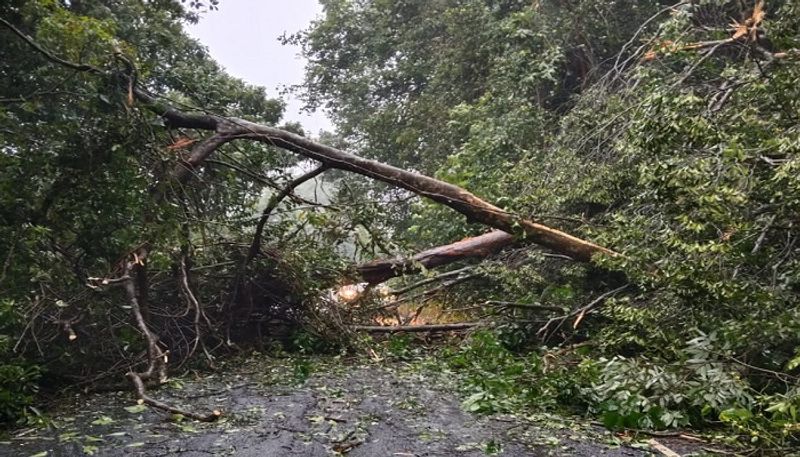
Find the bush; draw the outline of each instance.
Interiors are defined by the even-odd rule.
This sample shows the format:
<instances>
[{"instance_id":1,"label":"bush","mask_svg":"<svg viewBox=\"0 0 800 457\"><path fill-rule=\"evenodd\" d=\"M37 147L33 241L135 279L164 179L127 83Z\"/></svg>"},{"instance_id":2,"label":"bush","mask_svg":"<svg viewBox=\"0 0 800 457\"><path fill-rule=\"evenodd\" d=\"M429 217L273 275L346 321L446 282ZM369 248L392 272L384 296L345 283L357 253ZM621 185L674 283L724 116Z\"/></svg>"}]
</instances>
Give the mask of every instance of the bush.
<instances>
[{"instance_id":1,"label":"bush","mask_svg":"<svg viewBox=\"0 0 800 457\"><path fill-rule=\"evenodd\" d=\"M37 382L41 375L41 371L38 366L5 363L7 364L0 364L0 422L11 422L17 420L25 415L27 408L33 404L38 388Z\"/></svg>"},{"instance_id":2,"label":"bush","mask_svg":"<svg viewBox=\"0 0 800 457\"><path fill-rule=\"evenodd\" d=\"M645 357L627 358L620 356L604 358L597 347L579 346L535 353L517 354L503 342L504 331L478 331L457 348L443 351L443 355L449 367L456 371L464 396L463 409L478 413L515 412L525 409L543 411L561 410L598 417L609 429L660 429L690 427L701 429L725 427L731 432L730 443L745 442L775 448L794 444L800 436L800 391L797 386L770 394L759 393L742 373L748 367L730 362L726 357L727 345L715 334L701 334L687 342L675 356L678 360Z\"/></svg>"},{"instance_id":3,"label":"bush","mask_svg":"<svg viewBox=\"0 0 800 457\"><path fill-rule=\"evenodd\" d=\"M12 342L17 341L15 337L20 330L22 320L15 302L7 299L0 301L0 422L12 422L24 416L27 407L33 404L38 388L38 381L41 375L41 370L38 365L20 360L12 351Z\"/></svg>"},{"instance_id":4,"label":"bush","mask_svg":"<svg viewBox=\"0 0 800 457\"><path fill-rule=\"evenodd\" d=\"M591 404L590 411L600 417L607 428L660 429L674 427L706 425L708 419L715 419L720 412L733 408L750 408L754 402L747 384L721 364L708 361L700 361L695 364L667 364L640 359L630 360L619 356L610 360L602 359L591 363L600 365L598 381L583 389L585 396Z\"/></svg>"},{"instance_id":5,"label":"bush","mask_svg":"<svg viewBox=\"0 0 800 457\"><path fill-rule=\"evenodd\" d=\"M472 335L463 346L445 356L450 367L458 372L466 399L462 405L467 411L484 413L507 412L521 408L534 406L538 409L554 409L558 407L576 407L580 399L577 394L583 372L562 367L549 365L539 353L518 354L511 351L501 341L502 334L490 331L479 331Z\"/></svg>"}]
</instances>

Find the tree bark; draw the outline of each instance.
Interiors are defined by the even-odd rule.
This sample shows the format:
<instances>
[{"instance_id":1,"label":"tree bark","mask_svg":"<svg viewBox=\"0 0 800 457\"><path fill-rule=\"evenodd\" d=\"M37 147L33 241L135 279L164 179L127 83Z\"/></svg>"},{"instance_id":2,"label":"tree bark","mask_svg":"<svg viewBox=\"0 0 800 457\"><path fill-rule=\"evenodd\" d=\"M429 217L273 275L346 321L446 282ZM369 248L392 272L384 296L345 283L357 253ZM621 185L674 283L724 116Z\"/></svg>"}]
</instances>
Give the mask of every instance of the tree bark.
<instances>
[{"instance_id":1,"label":"tree bark","mask_svg":"<svg viewBox=\"0 0 800 457\"><path fill-rule=\"evenodd\" d=\"M364 281L371 284L378 284L395 277L418 272L424 268L429 269L470 258L484 258L496 253L505 247L511 245L514 241L514 237L506 232L495 230L479 236L467 238L454 243L429 249L408 258L379 259L356 266L356 270Z\"/></svg>"},{"instance_id":2,"label":"tree bark","mask_svg":"<svg viewBox=\"0 0 800 457\"><path fill-rule=\"evenodd\" d=\"M608 249L536 222L519 217L487 202L459 187L424 175L400 169L396 167L350 154L332 147L320 144L295 134L271 127L249 124L243 126L239 124L231 135L236 138L260 141L295 152L305 157L316 160L331 167L360 174L410 191L456 210L466 216L468 221L474 221L513 234L517 234L523 239L540 245L579 261L589 262L594 254L600 253L613 256L618 254Z\"/></svg>"}]
</instances>

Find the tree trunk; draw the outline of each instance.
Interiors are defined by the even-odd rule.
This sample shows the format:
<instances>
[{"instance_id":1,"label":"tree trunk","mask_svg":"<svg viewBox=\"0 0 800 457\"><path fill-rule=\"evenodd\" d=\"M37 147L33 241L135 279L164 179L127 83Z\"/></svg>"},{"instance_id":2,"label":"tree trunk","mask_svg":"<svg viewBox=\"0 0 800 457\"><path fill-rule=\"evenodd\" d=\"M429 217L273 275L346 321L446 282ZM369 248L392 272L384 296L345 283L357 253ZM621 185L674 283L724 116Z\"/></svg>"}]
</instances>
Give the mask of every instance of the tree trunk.
<instances>
[{"instance_id":1,"label":"tree trunk","mask_svg":"<svg viewBox=\"0 0 800 457\"><path fill-rule=\"evenodd\" d=\"M594 254L617 255L614 251L539 223L508 212L481 199L460 187L420 174L354 155L284 130L235 118L229 118L203 113L189 113L178 110L153 96L135 84L136 70L132 62L118 53L115 57L126 65L127 72L128 91L148 109L163 117L167 125L178 128L189 128L214 131L214 135L194 150L189 159L174 170L175 177L180 180L187 179L195 168L202 163L222 144L235 139L248 139L262 142L294 152L302 156L316 160L328 167L352 172L394 185L447 206L465 215L468 221L478 222L511 234L518 234L527 240L579 261L589 262ZM58 57L37 43L5 20L0 19L0 23L9 28L37 51L53 62L72 69L98 75L109 75L104 69L84 64L77 64Z\"/></svg>"},{"instance_id":2,"label":"tree trunk","mask_svg":"<svg viewBox=\"0 0 800 457\"><path fill-rule=\"evenodd\" d=\"M467 238L451 244L428 249L408 258L381 259L362 264L356 267L357 272L365 282L372 284L378 284L398 276L418 272L423 268L429 269L444 265L468 258L485 258L512 244L514 240L513 236L503 231L495 230L479 236Z\"/></svg>"},{"instance_id":3,"label":"tree trunk","mask_svg":"<svg viewBox=\"0 0 800 457\"><path fill-rule=\"evenodd\" d=\"M225 142L237 139L244 139L262 142L294 152L301 156L315 160L328 167L355 173L399 187L447 206L466 216L468 221L481 223L508 233L519 235L521 239L538 244L579 261L589 262L594 254L617 255L614 251L558 230L508 212L481 199L460 187L433 178L376 161L357 156L284 130L235 118L228 118L205 114L184 113L162 103L140 90L135 90L137 97L146 103L149 108L163 117L168 125L175 127L202 129L214 131L216 141Z\"/></svg>"},{"instance_id":4,"label":"tree trunk","mask_svg":"<svg viewBox=\"0 0 800 457\"><path fill-rule=\"evenodd\" d=\"M511 234L519 234L521 238L577 260L587 262L597 253L616 255L613 251L536 222L519 217L487 202L459 187L433 178L372 160L362 158L328 146L320 144L295 134L271 127L249 124L244 126L238 125L231 134L235 138L256 140L280 147L318 161L330 167L352 172L394 185L447 206L466 216L468 221L481 223Z\"/></svg>"}]
</instances>

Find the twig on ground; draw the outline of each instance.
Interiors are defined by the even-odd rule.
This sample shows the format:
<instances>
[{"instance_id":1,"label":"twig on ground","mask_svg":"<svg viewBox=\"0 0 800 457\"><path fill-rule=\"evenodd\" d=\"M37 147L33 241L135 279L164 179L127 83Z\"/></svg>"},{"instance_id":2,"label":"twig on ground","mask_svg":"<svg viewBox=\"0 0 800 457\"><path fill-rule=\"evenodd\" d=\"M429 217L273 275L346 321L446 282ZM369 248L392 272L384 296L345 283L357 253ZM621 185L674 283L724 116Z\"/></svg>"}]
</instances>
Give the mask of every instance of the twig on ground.
<instances>
[{"instance_id":1,"label":"twig on ground","mask_svg":"<svg viewBox=\"0 0 800 457\"><path fill-rule=\"evenodd\" d=\"M651 438L647 443L655 450L667 457L682 457L677 453L656 440Z\"/></svg>"},{"instance_id":2,"label":"twig on ground","mask_svg":"<svg viewBox=\"0 0 800 457\"><path fill-rule=\"evenodd\" d=\"M142 377L138 374L131 371L127 375L134 385L137 394L141 402L155 408L163 410L173 414L178 414L193 419L204 422L213 422L220 418L222 414L219 410L213 410L210 414L203 415L184 410L154 399L147 395L144 383Z\"/></svg>"}]
</instances>

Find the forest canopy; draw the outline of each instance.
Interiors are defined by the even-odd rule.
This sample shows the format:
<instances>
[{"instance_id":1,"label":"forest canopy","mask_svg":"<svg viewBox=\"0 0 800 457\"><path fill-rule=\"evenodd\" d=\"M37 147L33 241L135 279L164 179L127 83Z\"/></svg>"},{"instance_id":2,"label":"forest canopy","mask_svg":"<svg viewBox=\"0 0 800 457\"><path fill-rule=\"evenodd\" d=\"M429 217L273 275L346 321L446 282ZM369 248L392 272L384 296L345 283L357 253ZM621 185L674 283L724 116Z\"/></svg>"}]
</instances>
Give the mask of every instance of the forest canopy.
<instances>
[{"instance_id":1,"label":"forest canopy","mask_svg":"<svg viewBox=\"0 0 800 457\"><path fill-rule=\"evenodd\" d=\"M0 416L11 422L29 417L41 389L131 380L138 396L155 408L167 407L145 393L177 366L202 365L269 339L296 350L349 350L366 343L361 334L379 325L461 325L472 332L445 362L466 373L470 411L502 411L522 405L592 415L611 428L725 427L738 438L775 449L796 443L800 353L800 232L800 5L790 0L536 0L321 0L323 14L306 29L281 39L300 46L308 62L304 82L294 88L311 109L326 109L336 128L312 139L295 123L281 124L284 102L226 73L182 27L226 2L10 0L0 5ZM367 282L347 303L331 299L330 289ZM384 282L393 301L376 292ZM499 382L483 382L492 373L503 374Z\"/></svg>"}]
</instances>

